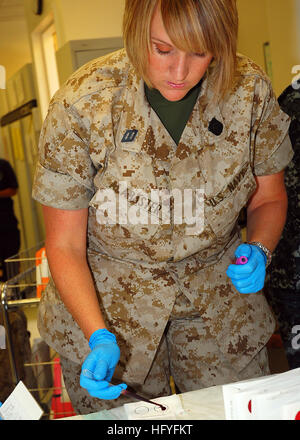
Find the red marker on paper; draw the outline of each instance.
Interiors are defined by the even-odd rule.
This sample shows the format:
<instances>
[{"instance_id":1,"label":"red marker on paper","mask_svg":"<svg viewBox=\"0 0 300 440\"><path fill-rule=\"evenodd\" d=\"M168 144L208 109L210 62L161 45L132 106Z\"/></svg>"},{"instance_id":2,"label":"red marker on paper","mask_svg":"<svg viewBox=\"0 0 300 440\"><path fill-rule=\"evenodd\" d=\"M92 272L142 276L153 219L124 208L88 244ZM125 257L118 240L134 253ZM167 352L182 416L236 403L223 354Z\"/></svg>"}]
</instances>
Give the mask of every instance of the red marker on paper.
<instances>
[{"instance_id":1,"label":"red marker on paper","mask_svg":"<svg viewBox=\"0 0 300 440\"><path fill-rule=\"evenodd\" d=\"M235 262L235 264L239 265L243 265L247 263L248 262L248 258L246 256L242 256L238 258L237 258Z\"/></svg>"}]
</instances>

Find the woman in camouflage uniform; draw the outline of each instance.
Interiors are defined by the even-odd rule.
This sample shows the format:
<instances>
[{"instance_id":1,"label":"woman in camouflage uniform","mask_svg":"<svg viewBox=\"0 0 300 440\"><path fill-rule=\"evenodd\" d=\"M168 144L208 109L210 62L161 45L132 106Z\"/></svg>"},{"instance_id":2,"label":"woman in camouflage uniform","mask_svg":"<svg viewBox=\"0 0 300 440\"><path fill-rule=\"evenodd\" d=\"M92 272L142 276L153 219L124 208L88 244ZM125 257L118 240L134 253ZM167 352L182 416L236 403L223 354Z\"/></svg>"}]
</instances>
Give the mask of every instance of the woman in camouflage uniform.
<instances>
[{"instance_id":1,"label":"woman in camouflage uniform","mask_svg":"<svg viewBox=\"0 0 300 440\"><path fill-rule=\"evenodd\" d=\"M170 373L181 392L262 375L269 372L265 346L274 330L274 320L262 292L267 261L279 238L285 221L286 201L283 173L293 154L288 136L289 118L280 110L268 78L252 61L236 53L238 21L235 0L126 0L124 26L125 49L88 63L72 75L52 99L40 137L40 158L36 173L33 195L44 207L47 252L52 278L41 300L39 316L39 330L46 341L60 353L66 385L73 404L78 412L85 413L121 405L127 398L120 394L128 383L149 398L170 394ZM242 244L238 224L239 213L245 205L248 213L248 242L257 244ZM230 264L241 255L248 257L248 263L243 265ZM112 387L109 383L113 375L124 383Z\"/></svg>"}]
</instances>

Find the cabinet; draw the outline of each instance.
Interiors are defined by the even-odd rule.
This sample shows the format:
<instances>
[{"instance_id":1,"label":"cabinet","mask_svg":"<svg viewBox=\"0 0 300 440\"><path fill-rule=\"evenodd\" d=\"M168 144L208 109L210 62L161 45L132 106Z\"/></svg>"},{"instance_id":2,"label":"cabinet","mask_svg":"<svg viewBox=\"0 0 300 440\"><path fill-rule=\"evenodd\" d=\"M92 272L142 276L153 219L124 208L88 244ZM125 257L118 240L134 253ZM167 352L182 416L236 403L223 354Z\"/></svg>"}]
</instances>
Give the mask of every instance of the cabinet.
<instances>
[{"instance_id":1,"label":"cabinet","mask_svg":"<svg viewBox=\"0 0 300 440\"><path fill-rule=\"evenodd\" d=\"M74 71L91 60L105 55L111 52L121 49L123 46L123 41L122 37L115 37L111 38L92 39L82 40L73 40L68 42L56 52L56 57L59 80L60 84L63 84Z\"/></svg>"}]
</instances>

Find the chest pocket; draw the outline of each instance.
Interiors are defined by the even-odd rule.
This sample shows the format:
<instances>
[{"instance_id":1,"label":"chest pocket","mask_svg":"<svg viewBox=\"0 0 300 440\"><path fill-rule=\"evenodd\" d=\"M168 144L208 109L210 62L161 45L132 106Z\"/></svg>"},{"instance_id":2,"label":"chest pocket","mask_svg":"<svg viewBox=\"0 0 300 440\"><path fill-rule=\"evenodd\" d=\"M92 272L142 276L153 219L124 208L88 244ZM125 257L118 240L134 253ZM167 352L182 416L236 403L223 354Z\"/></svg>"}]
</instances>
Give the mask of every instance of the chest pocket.
<instances>
[{"instance_id":1,"label":"chest pocket","mask_svg":"<svg viewBox=\"0 0 300 440\"><path fill-rule=\"evenodd\" d=\"M241 210L247 203L256 188L256 183L249 163L246 163L241 167L239 172L232 177L226 184L216 195L206 198L205 203L205 208L207 213L206 217L216 235L221 236L225 235L232 230L239 216Z\"/></svg>"},{"instance_id":2,"label":"chest pocket","mask_svg":"<svg viewBox=\"0 0 300 440\"><path fill-rule=\"evenodd\" d=\"M108 153L105 166L101 173L97 174L94 180L96 191L94 196L90 202L90 206L94 208L97 222L101 230L101 234L111 240L136 238L143 239L150 239L156 234L159 227L159 223L152 214L159 211L159 206L153 206L151 191L156 190L157 186L151 157L144 152L141 152L141 143L126 143L126 144L119 143L114 150Z\"/></svg>"}]
</instances>

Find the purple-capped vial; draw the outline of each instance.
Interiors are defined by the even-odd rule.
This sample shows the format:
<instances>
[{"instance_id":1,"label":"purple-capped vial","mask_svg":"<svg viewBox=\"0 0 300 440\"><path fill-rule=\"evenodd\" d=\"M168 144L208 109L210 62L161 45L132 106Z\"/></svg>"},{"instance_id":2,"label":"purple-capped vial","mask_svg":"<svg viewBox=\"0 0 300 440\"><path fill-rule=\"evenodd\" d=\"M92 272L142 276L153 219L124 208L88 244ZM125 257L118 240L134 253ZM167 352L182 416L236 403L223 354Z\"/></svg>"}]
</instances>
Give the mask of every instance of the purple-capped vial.
<instances>
[{"instance_id":1,"label":"purple-capped vial","mask_svg":"<svg viewBox=\"0 0 300 440\"><path fill-rule=\"evenodd\" d=\"M247 263L248 262L248 258L245 256L240 256L242 257L237 258L235 264L239 265L243 265Z\"/></svg>"}]
</instances>

